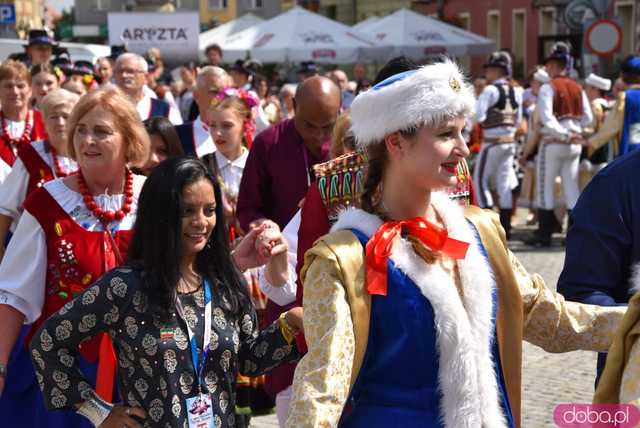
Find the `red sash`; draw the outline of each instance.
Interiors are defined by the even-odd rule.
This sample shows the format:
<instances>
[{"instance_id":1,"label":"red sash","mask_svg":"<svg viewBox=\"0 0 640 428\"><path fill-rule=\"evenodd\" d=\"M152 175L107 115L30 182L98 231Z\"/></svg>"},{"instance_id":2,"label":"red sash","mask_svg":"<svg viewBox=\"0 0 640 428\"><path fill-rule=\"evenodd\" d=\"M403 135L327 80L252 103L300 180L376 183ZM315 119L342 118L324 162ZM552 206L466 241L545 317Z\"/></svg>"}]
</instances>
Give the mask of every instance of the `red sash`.
<instances>
[{"instance_id":1,"label":"red sash","mask_svg":"<svg viewBox=\"0 0 640 428\"><path fill-rule=\"evenodd\" d=\"M87 231L68 215L45 188L38 188L25 200L24 207L39 223L45 234L47 246L47 270L45 290L45 301L41 316L33 325L26 343L46 319L83 291L107 271L117 266L116 257L108 232L96 231ZM98 371L96 390L103 399L112 401L113 384L116 368L116 360L111 341L108 335L103 333L90 340L83 342L80 348L81 355L90 362L98 361ZM126 254L132 230L115 232L113 239L120 254Z\"/></svg>"},{"instance_id":2,"label":"red sash","mask_svg":"<svg viewBox=\"0 0 640 428\"><path fill-rule=\"evenodd\" d=\"M29 176L27 195L31 194L35 190L54 178L54 174L52 169L40 155L31 143L19 148L18 155L25 167Z\"/></svg>"}]
</instances>

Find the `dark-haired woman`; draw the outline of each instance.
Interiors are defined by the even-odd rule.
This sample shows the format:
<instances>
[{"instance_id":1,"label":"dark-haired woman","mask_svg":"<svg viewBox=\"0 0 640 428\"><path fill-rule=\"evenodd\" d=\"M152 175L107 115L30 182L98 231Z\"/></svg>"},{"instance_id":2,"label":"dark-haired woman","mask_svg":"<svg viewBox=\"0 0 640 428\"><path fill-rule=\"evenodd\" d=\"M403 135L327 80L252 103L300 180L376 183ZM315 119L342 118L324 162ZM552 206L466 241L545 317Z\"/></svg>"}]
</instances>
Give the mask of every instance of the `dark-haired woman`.
<instances>
[{"instance_id":1,"label":"dark-haired woman","mask_svg":"<svg viewBox=\"0 0 640 428\"><path fill-rule=\"evenodd\" d=\"M181 144L177 133L172 123L166 117L151 117L143 122L144 125L150 138L150 150L149 159L141 171L144 175L148 176L154 168L166 159L184 155L184 151Z\"/></svg>"},{"instance_id":2,"label":"dark-haired woman","mask_svg":"<svg viewBox=\"0 0 640 428\"><path fill-rule=\"evenodd\" d=\"M305 336L309 350L296 369L287 427L296 428L340 425L344 428L378 428L394 426L421 428L519 427L521 358L523 338L553 353L579 349L606 350L625 308L586 306L566 301L546 288L540 276L528 274L506 246L504 232L494 216L475 207L462 208L440 190L457 184L457 164L469 154L462 132L475 104L473 91L454 62L446 61L392 76L356 98L351 107L352 130L359 146L367 152L367 170L360 207L342 211L330 234L320 238L306 254L301 276L304 286Z\"/></svg>"},{"instance_id":3,"label":"dark-haired woman","mask_svg":"<svg viewBox=\"0 0 640 428\"><path fill-rule=\"evenodd\" d=\"M262 332L258 331L256 316L243 280L230 255L219 186L201 161L190 158L169 159L154 170L142 190L127 266L113 270L45 322L31 344L32 357L40 378L47 406L54 409L77 409L97 426L135 428L143 426L195 427L198 422L205 422L214 427L235 427L235 405L234 386L237 372L255 375L298 357L292 336L302 325L301 311L290 311ZM108 333L114 342L119 366L118 384L125 404L115 406L97 398L74 364L81 341L102 332ZM70 333L61 338L56 332L67 329ZM249 254L245 248L236 248L241 254Z\"/></svg>"}]
</instances>

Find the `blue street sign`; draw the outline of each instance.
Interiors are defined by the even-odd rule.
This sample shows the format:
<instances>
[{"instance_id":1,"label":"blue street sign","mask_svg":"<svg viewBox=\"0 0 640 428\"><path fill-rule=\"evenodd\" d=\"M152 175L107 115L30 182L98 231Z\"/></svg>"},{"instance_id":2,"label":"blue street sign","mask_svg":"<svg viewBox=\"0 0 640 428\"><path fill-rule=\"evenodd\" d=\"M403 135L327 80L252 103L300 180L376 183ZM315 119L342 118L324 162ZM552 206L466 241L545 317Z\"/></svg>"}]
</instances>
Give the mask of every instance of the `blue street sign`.
<instances>
[{"instance_id":1,"label":"blue street sign","mask_svg":"<svg viewBox=\"0 0 640 428\"><path fill-rule=\"evenodd\" d=\"M0 4L0 24L7 25L12 25L16 24L16 20L15 5L13 4Z\"/></svg>"}]
</instances>

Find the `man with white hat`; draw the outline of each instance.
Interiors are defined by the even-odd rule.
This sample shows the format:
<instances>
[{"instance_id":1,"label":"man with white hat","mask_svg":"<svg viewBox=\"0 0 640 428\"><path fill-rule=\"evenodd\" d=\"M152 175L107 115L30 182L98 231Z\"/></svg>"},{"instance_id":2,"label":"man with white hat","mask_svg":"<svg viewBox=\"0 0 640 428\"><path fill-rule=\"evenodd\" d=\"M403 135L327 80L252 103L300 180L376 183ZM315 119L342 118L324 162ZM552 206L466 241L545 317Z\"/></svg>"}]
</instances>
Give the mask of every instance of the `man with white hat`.
<instances>
[{"instance_id":1,"label":"man with white hat","mask_svg":"<svg viewBox=\"0 0 640 428\"><path fill-rule=\"evenodd\" d=\"M591 73L585 80L585 91L588 98L591 103L592 112L594 116L594 130L597 131L604 120L604 116L609 107L609 102L603 97L611 88L612 84L611 80L599 76L593 73Z\"/></svg>"},{"instance_id":2,"label":"man with white hat","mask_svg":"<svg viewBox=\"0 0 640 428\"><path fill-rule=\"evenodd\" d=\"M606 113L609 111L609 101L604 98L605 93L611 89L612 84L611 80L598 76L592 72L585 80L585 91L590 102L593 115L593 121L590 127L591 133L597 133L604 121ZM583 154L583 158L580 165L580 173L579 186L581 191L584 189L594 175L607 164L609 157L609 147L606 145L597 150L587 147Z\"/></svg>"},{"instance_id":3,"label":"man with white hat","mask_svg":"<svg viewBox=\"0 0 640 428\"><path fill-rule=\"evenodd\" d=\"M500 208L500 221L506 233L507 240L510 236L512 208L512 190L518 184L513 167L515 151L515 137L516 131L522 119L522 91L516 90L509 80L512 70L512 60L508 53L501 51L497 51L490 55L488 62L484 65L486 78L491 83L484 88L477 101L475 121L479 123L483 130L484 137L476 168L474 172L474 186L476 190L478 203L481 208L492 208L494 204L489 184L494 180L498 199L498 204Z\"/></svg>"},{"instance_id":4,"label":"man with white hat","mask_svg":"<svg viewBox=\"0 0 640 428\"><path fill-rule=\"evenodd\" d=\"M560 41L553 46L551 54L545 59L545 67L551 81L541 86L536 108L541 122L541 140L537 160L537 199L539 227L535 235L525 242L530 245L549 247L555 222L554 215L555 198L554 191L556 177L561 176L566 206L570 213L579 198L578 173L581 152L584 141L582 135L584 128L590 125L593 117L589 103L585 93L577 82L568 76L573 68L573 59L569 45Z\"/></svg>"}]
</instances>

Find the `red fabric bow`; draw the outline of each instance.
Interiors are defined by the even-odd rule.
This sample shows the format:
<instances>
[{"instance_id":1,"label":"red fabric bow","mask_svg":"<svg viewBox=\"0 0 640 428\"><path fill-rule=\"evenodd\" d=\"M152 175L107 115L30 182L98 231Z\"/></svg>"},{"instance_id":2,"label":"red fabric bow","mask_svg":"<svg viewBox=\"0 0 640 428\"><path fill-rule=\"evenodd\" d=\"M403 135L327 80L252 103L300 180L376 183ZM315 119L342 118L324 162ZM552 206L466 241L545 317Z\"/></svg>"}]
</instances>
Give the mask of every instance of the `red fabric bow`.
<instances>
[{"instance_id":1,"label":"red fabric bow","mask_svg":"<svg viewBox=\"0 0 640 428\"><path fill-rule=\"evenodd\" d=\"M386 222L379 228L366 245L366 286L369 294L387 296L387 261L390 255L395 237L400 233L403 228L412 236L416 237L430 249L435 252L444 254L454 259L463 259L470 244L449 237L447 230L419 217L410 220Z\"/></svg>"}]
</instances>

